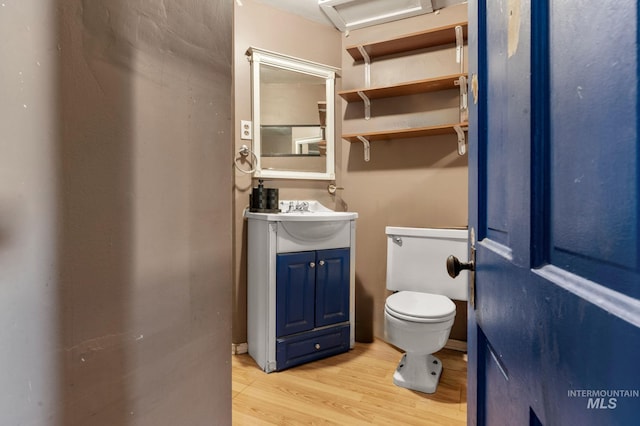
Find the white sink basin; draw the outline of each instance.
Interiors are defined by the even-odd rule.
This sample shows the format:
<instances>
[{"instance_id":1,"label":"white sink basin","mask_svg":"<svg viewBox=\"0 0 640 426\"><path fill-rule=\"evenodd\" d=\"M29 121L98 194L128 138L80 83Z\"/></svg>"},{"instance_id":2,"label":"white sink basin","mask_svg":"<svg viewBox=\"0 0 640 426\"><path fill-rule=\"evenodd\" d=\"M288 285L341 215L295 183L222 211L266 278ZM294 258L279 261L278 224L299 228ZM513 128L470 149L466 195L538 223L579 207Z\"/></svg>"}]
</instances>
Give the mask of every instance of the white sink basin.
<instances>
[{"instance_id":1,"label":"white sink basin","mask_svg":"<svg viewBox=\"0 0 640 426\"><path fill-rule=\"evenodd\" d=\"M260 233L261 238L267 238L266 234L274 235L270 232L264 232L268 229L275 230L276 253L287 253L311 250L319 250L352 247L355 236L355 228L352 222L358 217L358 213L348 212L337 212L327 208L315 200L294 201L290 200L282 200L279 205L281 211L286 213L256 213L245 210L244 215L249 221L249 232ZM275 223L275 227L270 226Z\"/></svg>"},{"instance_id":2,"label":"white sink basin","mask_svg":"<svg viewBox=\"0 0 640 426\"><path fill-rule=\"evenodd\" d=\"M350 221L357 218L359 214L352 212L337 212L327 208L315 200L282 200L279 204L281 213L257 213L246 210L244 214L248 219L278 222L278 243L279 251L293 251L319 248L318 243L323 242L334 247L344 247L350 244Z\"/></svg>"},{"instance_id":3,"label":"white sink basin","mask_svg":"<svg viewBox=\"0 0 640 426\"><path fill-rule=\"evenodd\" d=\"M310 242L314 242L330 239L339 234L343 233L348 234L349 230L349 222L342 220L324 220L322 221L282 221L281 225L284 231L290 236L299 241Z\"/></svg>"}]
</instances>

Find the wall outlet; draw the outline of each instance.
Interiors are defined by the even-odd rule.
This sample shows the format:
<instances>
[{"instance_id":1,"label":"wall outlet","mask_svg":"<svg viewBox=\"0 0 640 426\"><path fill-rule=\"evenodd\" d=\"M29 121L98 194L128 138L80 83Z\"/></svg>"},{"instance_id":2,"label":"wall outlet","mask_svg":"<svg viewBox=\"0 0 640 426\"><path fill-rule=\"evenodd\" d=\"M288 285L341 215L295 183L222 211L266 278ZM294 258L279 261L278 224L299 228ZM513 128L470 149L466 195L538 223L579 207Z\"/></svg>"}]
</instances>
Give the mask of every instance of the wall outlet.
<instances>
[{"instance_id":1,"label":"wall outlet","mask_svg":"<svg viewBox=\"0 0 640 426\"><path fill-rule=\"evenodd\" d=\"M247 120L241 120L241 125L240 132L242 141L243 140L251 140L252 138L252 122Z\"/></svg>"}]
</instances>

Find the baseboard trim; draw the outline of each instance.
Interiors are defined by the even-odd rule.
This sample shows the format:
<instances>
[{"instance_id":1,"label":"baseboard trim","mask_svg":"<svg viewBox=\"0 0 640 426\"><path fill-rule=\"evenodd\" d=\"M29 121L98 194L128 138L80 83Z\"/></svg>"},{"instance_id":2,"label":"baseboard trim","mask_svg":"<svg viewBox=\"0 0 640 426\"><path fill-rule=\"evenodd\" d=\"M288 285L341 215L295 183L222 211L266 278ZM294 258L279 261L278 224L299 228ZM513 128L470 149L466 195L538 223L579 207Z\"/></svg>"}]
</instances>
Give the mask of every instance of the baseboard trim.
<instances>
[{"instance_id":1,"label":"baseboard trim","mask_svg":"<svg viewBox=\"0 0 640 426\"><path fill-rule=\"evenodd\" d=\"M449 339L445 345L445 348L462 352L467 352L467 342L453 339Z\"/></svg>"},{"instance_id":2,"label":"baseboard trim","mask_svg":"<svg viewBox=\"0 0 640 426\"><path fill-rule=\"evenodd\" d=\"M232 343L232 355L244 354L248 352L248 344L246 343L239 343L241 344Z\"/></svg>"},{"instance_id":3,"label":"baseboard trim","mask_svg":"<svg viewBox=\"0 0 640 426\"><path fill-rule=\"evenodd\" d=\"M449 339L445 345L445 348L462 352L467 352L467 342L453 339ZM232 343L232 351L231 351L233 355L244 354L248 352L248 343L239 343L241 344Z\"/></svg>"}]
</instances>

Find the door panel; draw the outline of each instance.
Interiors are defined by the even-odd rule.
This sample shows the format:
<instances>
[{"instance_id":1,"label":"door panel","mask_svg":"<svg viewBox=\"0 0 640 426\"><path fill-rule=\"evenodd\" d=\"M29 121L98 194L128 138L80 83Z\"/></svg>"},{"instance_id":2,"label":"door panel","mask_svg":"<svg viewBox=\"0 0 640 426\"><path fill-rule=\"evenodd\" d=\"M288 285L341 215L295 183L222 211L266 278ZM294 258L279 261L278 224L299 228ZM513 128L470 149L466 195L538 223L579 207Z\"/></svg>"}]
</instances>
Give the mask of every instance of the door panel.
<instances>
[{"instance_id":1,"label":"door panel","mask_svg":"<svg viewBox=\"0 0 640 426\"><path fill-rule=\"evenodd\" d=\"M503 191L493 191L486 194L487 200L486 208L487 226L486 231L494 240L508 245L508 192L505 184L508 180L509 164L505 161L507 157L502 154L510 148L505 133L507 129L506 125L508 120L507 66L507 62L496 59L505 55L507 50L506 21L497 20L487 27L492 44L487 51L488 76L491 80L487 88L486 95L492 107L491 112L492 120L486 123L487 127L487 138L495 142L487 147L486 163L486 177L488 185L493 188L503 187ZM504 7L504 1L487 3L487 16L492 17L499 17L498 11Z\"/></svg>"},{"instance_id":2,"label":"door panel","mask_svg":"<svg viewBox=\"0 0 640 426\"><path fill-rule=\"evenodd\" d=\"M638 100L637 81L637 23L637 5L631 1L613 3L608 9L591 6L582 8L582 13L575 13L573 4L558 2L549 18L554 39L578 38L580 43L551 43L549 51L549 95L546 102L552 117L549 134L551 218L550 263L635 297L640 295L640 285L626 285L639 270L638 230L638 150L636 113ZM606 31L580 31L581 28L593 28L594 23L605 25ZM572 18L569 26L564 18L568 13ZM623 281L617 278L619 274L628 275ZM603 23L603 9L609 24Z\"/></svg>"},{"instance_id":3,"label":"door panel","mask_svg":"<svg viewBox=\"0 0 640 426\"><path fill-rule=\"evenodd\" d=\"M318 265L316 279L316 326L319 327L337 323L344 322L349 320L349 300L350 286L349 249L339 249L318 251L317 254Z\"/></svg>"},{"instance_id":4,"label":"door panel","mask_svg":"<svg viewBox=\"0 0 640 426\"><path fill-rule=\"evenodd\" d=\"M277 254L276 264L276 338L299 332L310 330L314 328L315 269L311 265L315 265L315 252L300 252L296 253Z\"/></svg>"},{"instance_id":5,"label":"door panel","mask_svg":"<svg viewBox=\"0 0 640 426\"><path fill-rule=\"evenodd\" d=\"M469 309L469 424L490 425L617 425L636 424L640 405L640 300L640 208L638 128L638 4L634 1L556 1L478 0L469 2L469 73L477 75L479 99L471 105L469 130L470 224L476 236L475 308Z\"/></svg>"},{"instance_id":6,"label":"door panel","mask_svg":"<svg viewBox=\"0 0 640 426\"><path fill-rule=\"evenodd\" d=\"M486 424L499 424L502 417L507 417L515 420L518 416L518 412L503 413L507 410L513 410L514 404L510 401L514 394L511 389L507 370L483 334L481 330L478 330L479 338L478 352L482 355L483 364L479 365L479 373L483 379L481 385L483 390L480 394L484 396L491 394L491 398L486 398L480 406L484 409L480 416L486 421ZM514 421L514 424L526 424L524 423Z\"/></svg>"}]
</instances>

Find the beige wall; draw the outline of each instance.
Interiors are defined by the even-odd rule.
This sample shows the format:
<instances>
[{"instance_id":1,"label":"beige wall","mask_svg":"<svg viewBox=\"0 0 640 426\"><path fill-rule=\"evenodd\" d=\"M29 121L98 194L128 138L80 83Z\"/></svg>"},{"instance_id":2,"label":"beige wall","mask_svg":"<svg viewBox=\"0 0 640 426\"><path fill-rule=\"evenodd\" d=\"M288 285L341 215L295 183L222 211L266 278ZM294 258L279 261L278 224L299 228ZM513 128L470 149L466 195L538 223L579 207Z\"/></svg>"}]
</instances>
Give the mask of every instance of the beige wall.
<instances>
[{"instance_id":1,"label":"beige wall","mask_svg":"<svg viewBox=\"0 0 640 426\"><path fill-rule=\"evenodd\" d=\"M0 94L0 171L0 325L0 360L3 370L0 382L0 425L207 425L231 423L230 369L232 252L231 217L231 103L232 9L230 1L175 0L167 3L132 0L24 0L3 2L0 12Z\"/></svg>"},{"instance_id":2,"label":"beige wall","mask_svg":"<svg viewBox=\"0 0 640 426\"><path fill-rule=\"evenodd\" d=\"M336 29L310 21L251 0L243 0L240 7L236 2L234 24L234 84L235 114L234 125L236 130L234 158L239 158L237 152L243 144L250 145L250 141L239 140L240 120L251 120L251 92L250 65L245 54L246 50L252 46L340 68L341 55L340 51L341 33ZM234 205L235 279L233 308L234 312L233 343L246 343L246 223L242 216L243 210L248 206L250 189L258 183L249 176L235 170ZM316 199L325 205L331 207L335 206L335 197L329 195L327 191L328 181L274 180L266 180L264 186L279 188L279 199ZM340 86L340 78L336 85Z\"/></svg>"},{"instance_id":3,"label":"beige wall","mask_svg":"<svg viewBox=\"0 0 640 426\"><path fill-rule=\"evenodd\" d=\"M386 266L386 247L385 226L428 227L467 227L467 157L458 157L456 135L371 142L371 162L364 162L362 143L352 144L342 141L342 177L338 185L344 186L343 197L350 210L358 212L356 263L356 339L364 340L383 336L384 303L388 293L385 288ZM415 127L458 122L458 90L440 92L372 101L371 120L365 120L362 103L342 103L343 132L347 133L409 127ZM424 50L416 54L374 60L371 67L371 86L377 86L403 82L461 72L455 61L455 47ZM343 47L390 38L466 20L467 16L466 4L441 10L438 14L429 14L353 31L343 38ZM342 85L345 90L364 87L364 66L353 64L353 60L343 48L342 55ZM452 337L465 338L463 329L461 334ZM464 311L464 303L457 308ZM457 315L464 322L463 315Z\"/></svg>"},{"instance_id":4,"label":"beige wall","mask_svg":"<svg viewBox=\"0 0 640 426\"><path fill-rule=\"evenodd\" d=\"M340 138L340 133L456 122L458 115L458 91L453 91L374 101L371 121L364 120L362 104L348 104L338 97L338 131L336 157L337 186L344 187L335 197L328 196L325 182L297 181L267 181L264 185L281 188L280 199L293 198L316 199L330 207L358 212L356 259L356 338L363 341L382 336L384 303L388 293L385 288L386 252L385 226L442 227L465 227L467 223L467 157L458 157L456 135L371 143L371 162L364 162L362 144L349 144ZM363 29L351 31L348 37L329 27L322 26L249 0L245 0L242 7L236 7L235 36L235 125L237 130L241 120L251 118L249 67L243 53L250 45L342 68L337 90L364 87L363 66L356 66L343 48L360 42L373 41L461 21L467 19L466 5L452 7L439 12ZM430 49L415 55L375 61L372 67L372 85L382 85L460 72L455 60L455 48ZM233 342L246 343L246 228L241 216L248 203L248 191L253 184L248 176L236 172L235 201L235 281ZM244 142L236 136L236 152ZM463 328L454 338L465 338ZM458 304L458 311L464 311L464 304Z\"/></svg>"}]
</instances>

